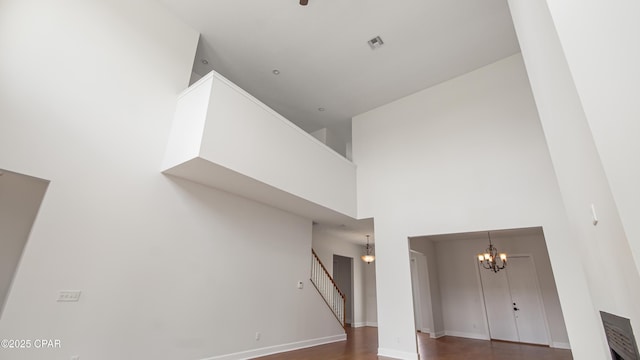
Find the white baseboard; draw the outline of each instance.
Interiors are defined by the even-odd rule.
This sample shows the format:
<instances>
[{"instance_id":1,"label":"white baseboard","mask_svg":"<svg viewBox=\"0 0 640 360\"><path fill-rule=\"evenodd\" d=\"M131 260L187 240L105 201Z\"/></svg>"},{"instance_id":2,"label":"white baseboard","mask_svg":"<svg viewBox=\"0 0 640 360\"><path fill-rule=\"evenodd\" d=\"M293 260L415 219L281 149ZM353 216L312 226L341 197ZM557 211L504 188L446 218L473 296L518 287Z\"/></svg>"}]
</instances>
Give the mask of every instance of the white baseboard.
<instances>
[{"instance_id":1,"label":"white baseboard","mask_svg":"<svg viewBox=\"0 0 640 360\"><path fill-rule=\"evenodd\" d=\"M363 327L377 327L377 322L360 322L352 324L352 327L356 328Z\"/></svg>"},{"instance_id":2,"label":"white baseboard","mask_svg":"<svg viewBox=\"0 0 640 360\"><path fill-rule=\"evenodd\" d=\"M430 334L431 332L432 331L428 328L422 328L418 330L423 333L427 333Z\"/></svg>"},{"instance_id":3,"label":"white baseboard","mask_svg":"<svg viewBox=\"0 0 640 360\"><path fill-rule=\"evenodd\" d=\"M419 357L417 351L416 353L400 351L391 349L382 348L378 348L378 356L383 356L392 358L396 359L407 360L419 360Z\"/></svg>"},{"instance_id":4,"label":"white baseboard","mask_svg":"<svg viewBox=\"0 0 640 360\"><path fill-rule=\"evenodd\" d=\"M262 348L249 350L240 352L216 356L203 359L201 360L243 360L289 351L296 350L309 347L346 340L346 334L338 335L314 339L291 343L266 347Z\"/></svg>"},{"instance_id":5,"label":"white baseboard","mask_svg":"<svg viewBox=\"0 0 640 360\"><path fill-rule=\"evenodd\" d=\"M551 347L553 348L566 349L570 350L571 348L570 344L569 343L559 342L552 342Z\"/></svg>"},{"instance_id":6,"label":"white baseboard","mask_svg":"<svg viewBox=\"0 0 640 360\"><path fill-rule=\"evenodd\" d=\"M447 330L444 332L446 336L450 336L466 338L475 339L486 340L490 340L490 339L486 334L478 333L470 333L466 332L452 331Z\"/></svg>"},{"instance_id":7,"label":"white baseboard","mask_svg":"<svg viewBox=\"0 0 640 360\"><path fill-rule=\"evenodd\" d=\"M436 339L443 337L446 335L445 331L441 331L437 332L431 332L429 333L431 338Z\"/></svg>"}]
</instances>

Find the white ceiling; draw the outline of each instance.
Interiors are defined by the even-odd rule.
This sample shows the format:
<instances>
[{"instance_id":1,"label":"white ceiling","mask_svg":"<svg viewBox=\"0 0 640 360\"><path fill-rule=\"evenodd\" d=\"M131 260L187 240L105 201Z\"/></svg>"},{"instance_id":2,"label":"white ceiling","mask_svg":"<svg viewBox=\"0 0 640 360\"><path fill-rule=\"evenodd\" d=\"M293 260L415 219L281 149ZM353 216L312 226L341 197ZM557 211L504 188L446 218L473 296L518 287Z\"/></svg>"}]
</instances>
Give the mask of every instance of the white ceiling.
<instances>
[{"instance_id":1,"label":"white ceiling","mask_svg":"<svg viewBox=\"0 0 640 360\"><path fill-rule=\"evenodd\" d=\"M187 23L202 33L194 68L196 73L203 75L214 69L308 132L327 127L342 134L346 141L350 141L350 120L353 116L473 70L518 52L518 45L506 0L310 0L308 6L300 6L296 0L160 0ZM382 37L385 46L372 51L366 41L378 35ZM275 68L281 72L277 77L272 72ZM317 111L321 107L327 111Z\"/></svg>"},{"instance_id":2,"label":"white ceiling","mask_svg":"<svg viewBox=\"0 0 640 360\"><path fill-rule=\"evenodd\" d=\"M344 223L337 226L330 224L326 224L314 223L314 231L322 232L340 239L348 241L355 244L362 245L366 244L367 240L366 235L370 235L369 240L371 244L375 244L374 222L374 218L369 218L365 219L346 221Z\"/></svg>"},{"instance_id":3,"label":"white ceiling","mask_svg":"<svg viewBox=\"0 0 640 360\"><path fill-rule=\"evenodd\" d=\"M194 71L202 76L214 69L308 132L327 127L348 143L351 138L351 117L481 67L518 52L519 48L506 0L309 0L309 6L300 6L296 0L158 0L202 34L194 63ZM333 229L353 241L364 238L365 233L373 234L373 221L363 228L359 225ZM372 51L366 41L379 35L384 41L383 47ZM275 68L281 72L276 76L272 72Z\"/></svg>"}]
</instances>

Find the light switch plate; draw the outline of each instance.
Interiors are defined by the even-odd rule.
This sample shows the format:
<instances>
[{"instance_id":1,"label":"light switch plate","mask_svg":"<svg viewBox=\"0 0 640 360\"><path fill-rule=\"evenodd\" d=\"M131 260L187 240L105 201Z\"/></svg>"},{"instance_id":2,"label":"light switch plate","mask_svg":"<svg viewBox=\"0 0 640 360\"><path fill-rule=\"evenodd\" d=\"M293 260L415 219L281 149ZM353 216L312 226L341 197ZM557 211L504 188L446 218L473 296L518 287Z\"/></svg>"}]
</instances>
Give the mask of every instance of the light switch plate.
<instances>
[{"instance_id":1,"label":"light switch plate","mask_svg":"<svg viewBox=\"0 0 640 360\"><path fill-rule=\"evenodd\" d=\"M57 301L60 302L78 302L81 294L81 291L77 290L60 290L58 296Z\"/></svg>"}]
</instances>

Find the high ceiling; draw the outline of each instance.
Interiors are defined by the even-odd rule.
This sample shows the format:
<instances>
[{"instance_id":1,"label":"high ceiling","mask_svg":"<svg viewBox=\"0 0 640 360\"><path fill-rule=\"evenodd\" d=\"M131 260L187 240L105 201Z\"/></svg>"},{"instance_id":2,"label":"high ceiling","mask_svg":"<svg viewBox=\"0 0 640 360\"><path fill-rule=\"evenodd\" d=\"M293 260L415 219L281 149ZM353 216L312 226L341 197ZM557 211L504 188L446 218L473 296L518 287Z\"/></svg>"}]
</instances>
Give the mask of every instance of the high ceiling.
<instances>
[{"instance_id":1,"label":"high ceiling","mask_svg":"<svg viewBox=\"0 0 640 360\"><path fill-rule=\"evenodd\" d=\"M354 116L514 54L519 50L506 0L310 0L308 6L300 6L296 0L159 0L188 24L202 33L194 68L196 73L203 75L214 69L308 132L327 127L350 141L350 119ZM379 35L385 44L373 51L367 41ZM281 73L275 76L272 70L277 70Z\"/></svg>"},{"instance_id":2,"label":"high ceiling","mask_svg":"<svg viewBox=\"0 0 640 360\"><path fill-rule=\"evenodd\" d=\"M308 132L327 128L347 142L351 139L351 117L496 61L518 52L519 48L506 0L309 0L308 6L300 6L296 0L159 0L184 21L202 34L194 63L194 71L202 76L214 69ZM373 220L364 220L321 231L329 231L355 242L364 242L365 234L373 234ZM367 41L379 35L385 44L373 51Z\"/></svg>"}]
</instances>

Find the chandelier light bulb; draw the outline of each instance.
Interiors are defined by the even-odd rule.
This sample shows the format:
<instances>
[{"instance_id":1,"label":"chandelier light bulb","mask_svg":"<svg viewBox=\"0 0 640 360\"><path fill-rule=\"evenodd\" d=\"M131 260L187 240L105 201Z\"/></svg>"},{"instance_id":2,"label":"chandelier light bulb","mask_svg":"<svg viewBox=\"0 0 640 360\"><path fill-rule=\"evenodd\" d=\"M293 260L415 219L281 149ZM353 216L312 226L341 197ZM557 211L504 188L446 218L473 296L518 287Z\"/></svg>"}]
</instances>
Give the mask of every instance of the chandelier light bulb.
<instances>
[{"instance_id":1,"label":"chandelier light bulb","mask_svg":"<svg viewBox=\"0 0 640 360\"><path fill-rule=\"evenodd\" d=\"M479 263L483 268L490 270L496 273L500 270L505 268L507 263L507 253L498 253L497 248L492 244L490 234L488 231L489 246L485 253L481 253L477 255Z\"/></svg>"}]
</instances>

